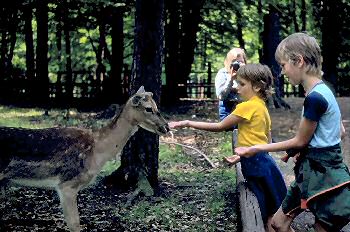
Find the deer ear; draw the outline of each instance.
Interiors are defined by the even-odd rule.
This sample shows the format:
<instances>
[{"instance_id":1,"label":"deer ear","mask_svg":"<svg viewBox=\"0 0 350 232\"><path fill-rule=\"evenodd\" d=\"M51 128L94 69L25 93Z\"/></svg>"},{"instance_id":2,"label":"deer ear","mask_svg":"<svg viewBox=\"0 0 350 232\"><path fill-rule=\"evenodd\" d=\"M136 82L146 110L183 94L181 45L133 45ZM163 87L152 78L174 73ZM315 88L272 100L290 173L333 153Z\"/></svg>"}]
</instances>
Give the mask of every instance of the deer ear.
<instances>
[{"instance_id":1,"label":"deer ear","mask_svg":"<svg viewBox=\"0 0 350 232\"><path fill-rule=\"evenodd\" d=\"M140 105L140 100L143 98L141 96L137 95L133 97L131 103L132 101L132 105L134 106L136 106Z\"/></svg>"},{"instance_id":2,"label":"deer ear","mask_svg":"<svg viewBox=\"0 0 350 232\"><path fill-rule=\"evenodd\" d=\"M142 86L138 89L137 94L144 93L145 92L144 87L145 86Z\"/></svg>"}]
</instances>

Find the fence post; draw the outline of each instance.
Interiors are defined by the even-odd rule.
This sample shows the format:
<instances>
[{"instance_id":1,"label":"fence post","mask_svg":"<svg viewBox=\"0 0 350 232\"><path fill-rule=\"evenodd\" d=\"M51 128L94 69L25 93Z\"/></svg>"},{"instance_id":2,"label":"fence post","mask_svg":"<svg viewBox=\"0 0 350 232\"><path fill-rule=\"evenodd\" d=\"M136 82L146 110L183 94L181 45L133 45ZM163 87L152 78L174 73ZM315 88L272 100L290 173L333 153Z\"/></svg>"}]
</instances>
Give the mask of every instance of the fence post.
<instances>
[{"instance_id":1,"label":"fence post","mask_svg":"<svg viewBox=\"0 0 350 232\"><path fill-rule=\"evenodd\" d=\"M210 74L212 73L211 70L211 62L208 62L208 72L207 85L208 83L207 92L207 97L210 98L212 97L211 90L212 75Z\"/></svg>"}]
</instances>

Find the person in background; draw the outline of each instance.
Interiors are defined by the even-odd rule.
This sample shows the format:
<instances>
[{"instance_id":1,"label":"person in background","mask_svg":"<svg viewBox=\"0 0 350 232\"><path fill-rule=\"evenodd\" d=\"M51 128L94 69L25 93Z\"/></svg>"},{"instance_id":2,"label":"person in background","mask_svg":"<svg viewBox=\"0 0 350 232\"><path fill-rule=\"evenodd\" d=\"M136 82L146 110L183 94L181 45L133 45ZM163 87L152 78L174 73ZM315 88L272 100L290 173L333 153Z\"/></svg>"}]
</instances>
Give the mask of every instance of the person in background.
<instances>
[{"instance_id":1,"label":"person in background","mask_svg":"<svg viewBox=\"0 0 350 232\"><path fill-rule=\"evenodd\" d=\"M235 110L220 122L209 122L191 121L187 120L174 122L169 122L170 129L187 127L214 132L221 132L238 125L238 136L237 142L238 146L248 146L260 144L266 144L270 142L271 120L265 102L268 96L271 92L272 80L272 74L270 70L266 65L256 64L247 64L239 68L237 72L237 92L243 101L236 106ZM279 207L286 194L287 190L283 177L274 159L266 152L260 152L254 156L247 158L235 155L226 158L227 162L234 164L241 161L242 173L247 181L247 185L257 198L259 205L263 221L266 227L266 231L272 232L271 223L272 217Z\"/></svg>"},{"instance_id":2,"label":"person in background","mask_svg":"<svg viewBox=\"0 0 350 232\"><path fill-rule=\"evenodd\" d=\"M239 97L237 93L237 83L235 80L237 69L242 65L246 64L247 60L246 55L243 49L239 48L233 48L228 52L224 61L224 67L219 70L215 78L215 85L216 95L219 100L219 117L221 121L232 112L232 111L239 102Z\"/></svg>"},{"instance_id":3,"label":"person in background","mask_svg":"<svg viewBox=\"0 0 350 232\"><path fill-rule=\"evenodd\" d=\"M272 226L277 232L292 232L291 224L294 218L305 209L309 209L315 216L315 230L319 232L333 232L339 231L350 222L350 175L349 170L342 158L341 139L344 135L345 131L341 118L340 110L335 97L330 89L322 80L322 59L321 50L315 38L305 33L294 33L280 42L275 53L275 57L282 69L282 73L286 75L290 83L294 85L302 84L306 91L300 124L295 136L291 139L275 143L246 146L240 146L235 149L236 154L244 158L254 157L262 152L287 151L287 155L282 160L287 161L289 157L294 157L296 161L294 169L295 175L295 180L290 186L281 206L273 217Z\"/></svg>"}]
</instances>

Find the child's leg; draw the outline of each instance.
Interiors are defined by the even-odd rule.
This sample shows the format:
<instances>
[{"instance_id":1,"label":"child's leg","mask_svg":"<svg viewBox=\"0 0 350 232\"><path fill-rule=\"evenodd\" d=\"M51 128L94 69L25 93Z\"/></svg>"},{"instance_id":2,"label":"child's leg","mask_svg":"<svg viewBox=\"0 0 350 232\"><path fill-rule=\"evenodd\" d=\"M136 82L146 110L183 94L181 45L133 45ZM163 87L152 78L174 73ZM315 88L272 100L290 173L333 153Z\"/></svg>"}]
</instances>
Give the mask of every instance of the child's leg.
<instances>
[{"instance_id":1,"label":"child's leg","mask_svg":"<svg viewBox=\"0 0 350 232\"><path fill-rule=\"evenodd\" d=\"M284 214L281 207L280 207L276 213L274 215L272 219L271 225L273 229L277 232L294 232L294 231L291 226L291 224L296 215L291 215L291 216Z\"/></svg>"}]
</instances>

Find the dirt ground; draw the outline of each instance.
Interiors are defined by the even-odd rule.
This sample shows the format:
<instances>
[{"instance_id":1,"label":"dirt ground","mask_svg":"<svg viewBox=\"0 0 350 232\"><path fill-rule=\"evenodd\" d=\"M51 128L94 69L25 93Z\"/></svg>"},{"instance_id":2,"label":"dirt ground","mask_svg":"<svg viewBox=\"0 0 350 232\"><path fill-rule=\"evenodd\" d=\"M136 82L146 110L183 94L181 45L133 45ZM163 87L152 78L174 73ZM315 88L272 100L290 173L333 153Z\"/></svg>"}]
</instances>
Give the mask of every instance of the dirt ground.
<instances>
[{"instance_id":1,"label":"dirt ground","mask_svg":"<svg viewBox=\"0 0 350 232\"><path fill-rule=\"evenodd\" d=\"M58 199L54 192L50 190L45 190L22 188L12 190L6 198L0 205L0 231L67 231L65 225L60 208L59 209ZM88 189L82 191L79 197L79 207L83 209L81 219L83 226L83 231L128 231L128 222L123 221L121 215L126 214L122 209L116 210L115 204L125 204L126 194L117 194L109 192L103 185L94 186L94 190ZM284 109L270 109L271 118L273 123L272 128L272 136L275 141L279 141L290 138L294 135L298 127L303 99L297 98L288 98L284 100L292 107L288 110ZM212 121L216 120L217 116L216 110L217 106L215 102L189 102L183 107L177 107L169 117L169 120L176 120L180 117L193 118ZM344 159L350 168L350 98L338 98L338 102L340 106L343 118L343 122L347 132L346 136L342 143ZM295 219L293 226L296 232L301 232L314 231L311 229L314 218L311 213L303 213ZM280 153L272 153L281 168L287 183L290 183L293 179L292 169L295 164L290 160L287 164L279 161ZM202 145L201 150L205 150L206 146L216 147L220 141L210 141L209 135L204 133L191 137L195 140L193 143ZM350 232L350 224L343 231ZM125 228L115 230L115 228Z\"/></svg>"}]
</instances>

